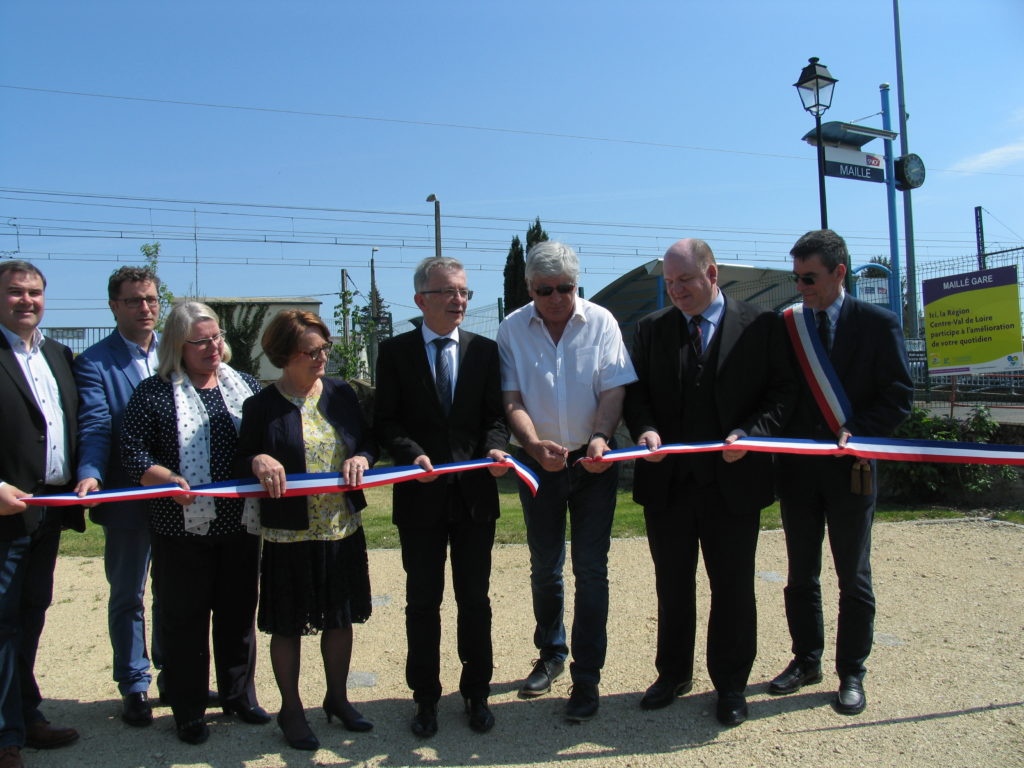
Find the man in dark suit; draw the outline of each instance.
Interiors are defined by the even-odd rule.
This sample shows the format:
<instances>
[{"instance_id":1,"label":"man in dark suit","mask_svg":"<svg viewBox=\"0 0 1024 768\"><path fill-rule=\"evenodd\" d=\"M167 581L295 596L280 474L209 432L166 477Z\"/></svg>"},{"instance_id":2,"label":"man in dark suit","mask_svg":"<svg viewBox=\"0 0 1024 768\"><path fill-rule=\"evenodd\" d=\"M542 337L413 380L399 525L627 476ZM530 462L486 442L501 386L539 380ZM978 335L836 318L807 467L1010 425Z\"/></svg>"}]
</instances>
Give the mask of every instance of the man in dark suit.
<instances>
[{"instance_id":1,"label":"man in dark suit","mask_svg":"<svg viewBox=\"0 0 1024 768\"><path fill-rule=\"evenodd\" d=\"M393 520L398 527L407 582L406 624L408 648L406 679L418 707L410 726L415 735L428 738L437 732L437 703L440 697L440 606L443 596L446 553L451 548L452 578L458 610L458 651L462 666L460 686L471 729L483 733L492 729L495 720L487 705L492 668L491 611L488 595L492 545L499 508L495 479L508 468L495 466L487 472L477 470L393 486ZM503 418L500 389L498 349L493 341L459 329L471 296L463 267L455 258L435 257L422 261L414 273L415 301L423 313L422 327L382 343L379 350L374 424L379 443L389 451L396 465L416 464L429 472L437 464L503 456L509 434Z\"/></svg>"},{"instance_id":2,"label":"man in dark suit","mask_svg":"<svg viewBox=\"0 0 1024 768\"><path fill-rule=\"evenodd\" d=\"M821 550L826 524L839 584L839 613L835 668L841 682L833 706L841 714L859 714L866 706L863 684L865 661L872 646L875 603L871 582L870 543L875 504L874 463L847 457L812 457L781 455L777 462L777 479L789 564L785 601L794 658L783 673L770 682L769 692L776 695L793 693L806 684L820 682L824 636L820 586ZM794 277L805 307L813 309L824 348L853 412L836 433L830 429L802 377L799 404L786 431L790 436L835 442L842 448L851 436L888 436L909 414L914 396L902 334L897 318L891 312L846 295L843 289L849 256L844 240L829 229L804 234L792 249Z\"/></svg>"},{"instance_id":3,"label":"man in dark suit","mask_svg":"<svg viewBox=\"0 0 1024 768\"><path fill-rule=\"evenodd\" d=\"M716 716L724 726L737 726L748 717L744 692L756 651L756 610L754 590L754 561L761 509L773 502L771 457L732 448L725 452L653 457L636 465L633 499L644 507L649 544L655 566L658 603L657 679L640 699L643 709L662 708L692 688L696 618L696 571L700 549L711 587L706 664L718 697ZM628 386L623 416L635 440L653 450L663 444L717 441L778 433L792 406L796 385L786 355L781 321L773 313L725 296L717 286L717 268L711 249L701 240L689 239L676 242L665 254L662 268L666 289L673 304L644 318L637 324L631 357L639 380Z\"/></svg>"},{"instance_id":4,"label":"man in dark suit","mask_svg":"<svg viewBox=\"0 0 1024 768\"><path fill-rule=\"evenodd\" d=\"M116 322L116 330L75 358L74 371L80 397L78 483L75 490L81 496L104 487L115 489L133 485L120 461L120 437L124 408L139 382L156 373L158 339L154 329L160 313L159 279L151 268L123 266L113 273L108 282L108 302ZM144 597L150 562L150 543L147 501L102 503L90 511L92 521L103 526L105 538L104 561L110 592L108 607L108 626L113 655L113 675L122 697L122 720L131 726L149 726L153 718L147 692L151 681L150 658L147 654ZM161 668L155 600L152 645L154 667Z\"/></svg>"},{"instance_id":5,"label":"man in dark suit","mask_svg":"<svg viewBox=\"0 0 1024 768\"><path fill-rule=\"evenodd\" d=\"M4 439L0 441L0 768L22 767L21 747L49 748L67 745L79 738L75 729L53 727L40 712L41 696L33 670L46 610L52 600L53 576L62 526L84 531L82 508L29 506L20 500L26 496L68 492L73 486L77 396L71 370L71 350L42 335L38 328L45 308L45 278L35 266L22 260L0 263L0 398Z\"/></svg>"}]
</instances>

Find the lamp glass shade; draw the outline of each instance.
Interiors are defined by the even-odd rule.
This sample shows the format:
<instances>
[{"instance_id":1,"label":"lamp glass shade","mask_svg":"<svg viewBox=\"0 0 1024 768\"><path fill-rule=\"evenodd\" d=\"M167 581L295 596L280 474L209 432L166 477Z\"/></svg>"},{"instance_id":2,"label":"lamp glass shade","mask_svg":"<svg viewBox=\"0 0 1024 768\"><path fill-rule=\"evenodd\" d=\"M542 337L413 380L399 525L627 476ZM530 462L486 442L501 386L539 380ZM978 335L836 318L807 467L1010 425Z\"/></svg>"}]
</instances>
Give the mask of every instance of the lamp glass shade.
<instances>
[{"instance_id":1,"label":"lamp glass shade","mask_svg":"<svg viewBox=\"0 0 1024 768\"><path fill-rule=\"evenodd\" d=\"M818 58L811 58L809 64L802 70L800 78L795 84L801 99L804 109L814 115L819 116L830 108L835 83L837 79L833 78L824 65L818 64Z\"/></svg>"}]
</instances>

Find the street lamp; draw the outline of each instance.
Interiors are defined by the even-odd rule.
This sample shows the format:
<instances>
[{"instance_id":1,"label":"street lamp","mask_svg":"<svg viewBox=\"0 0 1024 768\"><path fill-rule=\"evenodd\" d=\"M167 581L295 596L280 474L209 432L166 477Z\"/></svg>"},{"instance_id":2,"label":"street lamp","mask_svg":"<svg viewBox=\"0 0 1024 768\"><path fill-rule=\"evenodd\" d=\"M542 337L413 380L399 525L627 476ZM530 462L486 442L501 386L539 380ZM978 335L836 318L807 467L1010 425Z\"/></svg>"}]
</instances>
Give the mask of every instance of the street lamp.
<instances>
[{"instance_id":1,"label":"street lamp","mask_svg":"<svg viewBox=\"0 0 1024 768\"><path fill-rule=\"evenodd\" d=\"M440 258L442 254L441 249L440 218L440 203L435 194L431 194L426 198L426 202L434 202L435 236L435 254L436 258Z\"/></svg>"},{"instance_id":2,"label":"street lamp","mask_svg":"<svg viewBox=\"0 0 1024 768\"><path fill-rule=\"evenodd\" d=\"M818 57L811 57L807 66L803 68L798 80L794 85L798 90L804 109L815 117L821 225L821 229L828 229L825 185L825 163L821 129L821 115L830 108L834 86L838 79L832 77L825 65L820 65Z\"/></svg>"}]
</instances>

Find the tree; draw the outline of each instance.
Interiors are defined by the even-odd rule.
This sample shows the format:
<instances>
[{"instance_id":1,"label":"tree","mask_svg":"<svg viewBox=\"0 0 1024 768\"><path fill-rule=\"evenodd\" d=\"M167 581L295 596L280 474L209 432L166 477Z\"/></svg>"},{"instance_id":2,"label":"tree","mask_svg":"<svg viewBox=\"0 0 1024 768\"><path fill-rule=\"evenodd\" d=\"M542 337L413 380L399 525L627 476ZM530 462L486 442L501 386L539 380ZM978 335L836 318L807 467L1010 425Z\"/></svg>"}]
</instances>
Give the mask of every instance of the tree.
<instances>
[{"instance_id":1,"label":"tree","mask_svg":"<svg viewBox=\"0 0 1024 768\"><path fill-rule=\"evenodd\" d=\"M336 329L352 328L348 334L342 334L332 348L329 364L331 370L336 371L338 376L347 381L369 378L365 352L365 339L359 327L358 311L354 306L354 293L344 288L338 294L339 300L334 309L334 320Z\"/></svg>"},{"instance_id":2,"label":"tree","mask_svg":"<svg viewBox=\"0 0 1024 768\"><path fill-rule=\"evenodd\" d=\"M530 300L525 278L525 256L534 245L550 238L542 226L538 216L526 232L526 243L525 252L521 241L517 235L513 237L507 258L504 273L504 289L505 315L527 304Z\"/></svg>"},{"instance_id":3,"label":"tree","mask_svg":"<svg viewBox=\"0 0 1024 768\"><path fill-rule=\"evenodd\" d=\"M863 277L876 278L884 278L888 277L888 273L883 270L868 267L859 274ZM892 266L888 257L876 256L870 259L869 263L882 265L888 269Z\"/></svg>"},{"instance_id":4,"label":"tree","mask_svg":"<svg viewBox=\"0 0 1024 768\"><path fill-rule=\"evenodd\" d=\"M266 304L225 302L212 302L208 304L220 318L220 326L232 351L231 367L259 378L259 362L263 355L262 351L256 352L259 348L258 336L269 308Z\"/></svg>"},{"instance_id":5,"label":"tree","mask_svg":"<svg viewBox=\"0 0 1024 768\"><path fill-rule=\"evenodd\" d=\"M525 260L523 246L517 234L512 240L504 270L504 311L507 315L530 301L525 282Z\"/></svg>"},{"instance_id":6,"label":"tree","mask_svg":"<svg viewBox=\"0 0 1024 768\"><path fill-rule=\"evenodd\" d=\"M156 325L156 330L162 330L166 317L172 306L175 298L165 281L161 279L159 283L158 293L161 303L158 319ZM140 245L140 251L144 257L147 264L159 277L158 266L161 244L158 242Z\"/></svg>"}]
</instances>

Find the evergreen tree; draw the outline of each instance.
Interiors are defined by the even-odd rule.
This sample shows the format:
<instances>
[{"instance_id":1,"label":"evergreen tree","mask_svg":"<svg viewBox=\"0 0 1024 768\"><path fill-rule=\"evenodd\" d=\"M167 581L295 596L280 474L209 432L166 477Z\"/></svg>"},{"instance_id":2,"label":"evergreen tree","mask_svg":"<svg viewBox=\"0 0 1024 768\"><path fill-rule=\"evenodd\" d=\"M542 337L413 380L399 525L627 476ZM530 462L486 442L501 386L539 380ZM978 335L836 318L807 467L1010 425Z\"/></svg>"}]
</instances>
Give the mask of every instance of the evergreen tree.
<instances>
[{"instance_id":1,"label":"evergreen tree","mask_svg":"<svg viewBox=\"0 0 1024 768\"><path fill-rule=\"evenodd\" d=\"M524 305L530 301L525 282L525 259L524 250L517 234L512 240L504 270L504 310L506 315Z\"/></svg>"},{"instance_id":2,"label":"evergreen tree","mask_svg":"<svg viewBox=\"0 0 1024 768\"><path fill-rule=\"evenodd\" d=\"M527 254L535 244L549 240L549 236L543 228L538 215L534 223L529 229L526 234L526 250Z\"/></svg>"},{"instance_id":3,"label":"evergreen tree","mask_svg":"<svg viewBox=\"0 0 1024 768\"><path fill-rule=\"evenodd\" d=\"M155 327L158 331L163 329L166 317L172 307L174 300L174 295L161 278L159 282L158 293L161 303L159 314ZM158 265L161 245L159 242L144 244L140 247L140 251L144 258L147 266L159 277Z\"/></svg>"}]
</instances>

